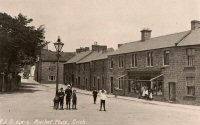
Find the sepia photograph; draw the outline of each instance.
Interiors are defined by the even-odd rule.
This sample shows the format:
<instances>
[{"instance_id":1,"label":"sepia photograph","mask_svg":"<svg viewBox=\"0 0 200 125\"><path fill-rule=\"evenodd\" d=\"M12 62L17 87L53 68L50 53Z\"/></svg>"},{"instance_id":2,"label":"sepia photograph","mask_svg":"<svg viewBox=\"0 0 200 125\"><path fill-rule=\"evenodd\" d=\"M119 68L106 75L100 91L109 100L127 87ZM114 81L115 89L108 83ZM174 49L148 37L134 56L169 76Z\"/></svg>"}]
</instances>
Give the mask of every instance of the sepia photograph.
<instances>
[{"instance_id":1,"label":"sepia photograph","mask_svg":"<svg viewBox=\"0 0 200 125\"><path fill-rule=\"evenodd\" d=\"M200 0L0 0L0 125L200 125Z\"/></svg>"}]
</instances>

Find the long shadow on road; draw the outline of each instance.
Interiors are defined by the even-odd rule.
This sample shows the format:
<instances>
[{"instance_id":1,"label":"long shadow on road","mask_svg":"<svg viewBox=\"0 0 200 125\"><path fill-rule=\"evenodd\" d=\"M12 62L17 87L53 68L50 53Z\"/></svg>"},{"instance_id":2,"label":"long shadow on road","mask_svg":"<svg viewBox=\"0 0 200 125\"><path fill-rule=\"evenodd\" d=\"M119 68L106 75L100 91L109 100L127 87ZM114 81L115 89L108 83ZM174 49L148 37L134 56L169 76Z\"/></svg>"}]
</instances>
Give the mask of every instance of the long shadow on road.
<instances>
[{"instance_id":1,"label":"long shadow on road","mask_svg":"<svg viewBox=\"0 0 200 125\"><path fill-rule=\"evenodd\" d=\"M22 93L33 93L37 91L43 91L41 90L37 87L39 84L33 83L21 83L20 87L19 88L19 89L13 91L2 93L0 94L7 94Z\"/></svg>"}]
</instances>

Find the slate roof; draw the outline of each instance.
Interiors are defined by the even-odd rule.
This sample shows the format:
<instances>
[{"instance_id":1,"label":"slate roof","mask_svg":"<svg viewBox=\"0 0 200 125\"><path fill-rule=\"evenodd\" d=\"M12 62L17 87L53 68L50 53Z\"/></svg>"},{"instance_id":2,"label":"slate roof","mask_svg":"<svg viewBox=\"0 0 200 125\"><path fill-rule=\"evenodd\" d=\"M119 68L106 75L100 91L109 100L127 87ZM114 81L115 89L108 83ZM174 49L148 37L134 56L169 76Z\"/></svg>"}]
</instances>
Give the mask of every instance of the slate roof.
<instances>
[{"instance_id":1,"label":"slate roof","mask_svg":"<svg viewBox=\"0 0 200 125\"><path fill-rule=\"evenodd\" d=\"M52 62L53 61L57 61L57 57L56 56L57 52L44 49L41 51L41 60L43 61L47 61L48 63L48 61ZM75 55L75 53L73 52L62 52L60 59L61 62L66 62L67 61Z\"/></svg>"},{"instance_id":2,"label":"slate roof","mask_svg":"<svg viewBox=\"0 0 200 125\"><path fill-rule=\"evenodd\" d=\"M162 36L152 38L148 40L141 42L143 41L138 41L126 43L124 44L120 47L114 52L111 54L109 55L116 55L125 53L129 53L133 52L149 50L163 48L171 47L175 46L176 43L178 43L177 46L194 45L199 44L200 36L200 29L196 29L191 31L191 30L178 33Z\"/></svg>"},{"instance_id":3,"label":"slate roof","mask_svg":"<svg viewBox=\"0 0 200 125\"><path fill-rule=\"evenodd\" d=\"M93 61L98 60L100 60L108 58L108 55L112 54L114 51L114 49L113 48L109 48L106 52L104 52L99 56L93 59Z\"/></svg>"},{"instance_id":4,"label":"slate roof","mask_svg":"<svg viewBox=\"0 0 200 125\"><path fill-rule=\"evenodd\" d=\"M181 41L178 45L179 46L183 46L196 45L200 44L200 27L199 29L193 30L192 30L190 34Z\"/></svg>"},{"instance_id":5,"label":"slate roof","mask_svg":"<svg viewBox=\"0 0 200 125\"><path fill-rule=\"evenodd\" d=\"M93 51L85 51L87 52L82 52L77 54L72 58L65 63L66 64L71 63L75 63L79 61L91 53Z\"/></svg>"},{"instance_id":6,"label":"slate roof","mask_svg":"<svg viewBox=\"0 0 200 125\"><path fill-rule=\"evenodd\" d=\"M92 51L90 54L81 60L76 63L84 63L92 61L101 55L102 55L102 51L98 52L99 51Z\"/></svg>"}]
</instances>

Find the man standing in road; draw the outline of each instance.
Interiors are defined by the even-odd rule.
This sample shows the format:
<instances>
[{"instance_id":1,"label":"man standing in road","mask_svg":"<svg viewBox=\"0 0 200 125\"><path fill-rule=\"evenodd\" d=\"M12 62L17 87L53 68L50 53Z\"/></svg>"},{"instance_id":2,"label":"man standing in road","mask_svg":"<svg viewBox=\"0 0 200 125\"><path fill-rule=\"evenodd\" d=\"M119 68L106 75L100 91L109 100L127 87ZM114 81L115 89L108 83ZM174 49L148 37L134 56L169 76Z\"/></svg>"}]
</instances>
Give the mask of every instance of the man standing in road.
<instances>
[{"instance_id":1,"label":"man standing in road","mask_svg":"<svg viewBox=\"0 0 200 125\"><path fill-rule=\"evenodd\" d=\"M72 92L70 85L67 85L67 87L65 91L66 97L66 108L70 110L70 104L71 100Z\"/></svg>"}]
</instances>

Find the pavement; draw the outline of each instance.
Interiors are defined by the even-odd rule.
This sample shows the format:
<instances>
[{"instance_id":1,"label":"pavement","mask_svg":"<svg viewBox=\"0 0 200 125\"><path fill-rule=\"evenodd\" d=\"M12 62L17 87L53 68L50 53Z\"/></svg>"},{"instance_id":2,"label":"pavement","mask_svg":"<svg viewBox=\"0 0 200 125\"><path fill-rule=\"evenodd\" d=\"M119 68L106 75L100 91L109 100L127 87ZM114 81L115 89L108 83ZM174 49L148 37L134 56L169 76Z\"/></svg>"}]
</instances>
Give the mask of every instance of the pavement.
<instances>
[{"instance_id":1,"label":"pavement","mask_svg":"<svg viewBox=\"0 0 200 125\"><path fill-rule=\"evenodd\" d=\"M158 105L162 106L173 107L192 110L198 111L196 110L200 111L200 106L190 105L179 104L168 102L155 101L153 100L140 99L132 97L121 96L117 96L117 99L115 96L116 95L111 94L107 94L107 97L110 98L116 98L116 99L125 100L137 102L145 104ZM91 95L92 97L92 91L84 90L77 88L73 88L76 89L76 92L82 94L87 95ZM64 88L68 87L66 85L62 84L61 84L59 86ZM48 84L47 86L51 86L53 87L56 85L52 84ZM43 85L45 85L44 83Z\"/></svg>"},{"instance_id":2,"label":"pavement","mask_svg":"<svg viewBox=\"0 0 200 125\"><path fill-rule=\"evenodd\" d=\"M112 95L107 94L109 98L106 101L106 106L107 112L99 111L100 101L97 97L97 104L93 104L92 92L83 90L76 88L77 92L78 104L77 106L78 110L53 110L53 99L55 95L55 84L41 84L36 82L31 78L22 80L22 85L18 91L11 92L0 94L0 125L103 125L147 125L188 125L200 125L200 112L199 107L195 106L187 105L174 104L154 101L150 101L141 99L119 96L116 98ZM59 85L59 87L65 88L65 85ZM64 108L66 107L64 104Z\"/></svg>"}]
</instances>

